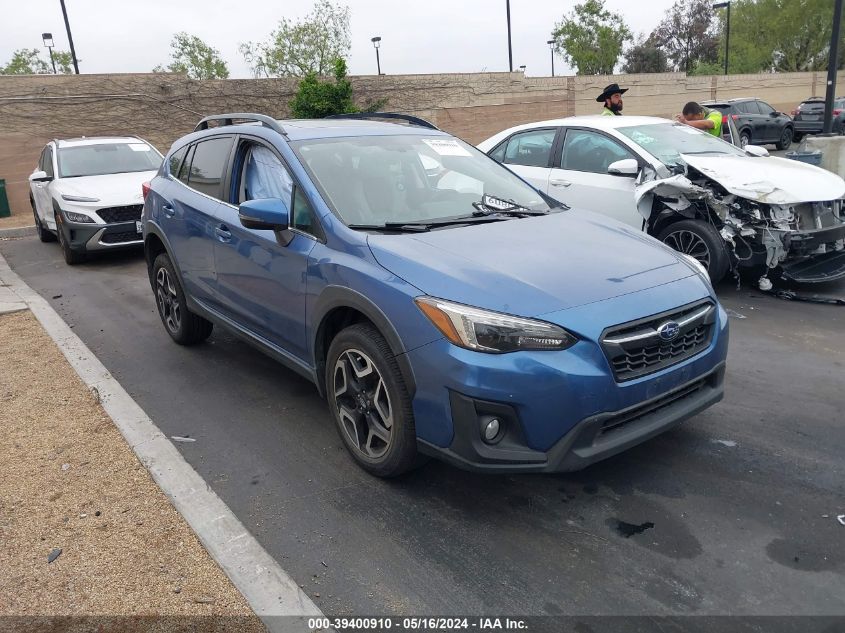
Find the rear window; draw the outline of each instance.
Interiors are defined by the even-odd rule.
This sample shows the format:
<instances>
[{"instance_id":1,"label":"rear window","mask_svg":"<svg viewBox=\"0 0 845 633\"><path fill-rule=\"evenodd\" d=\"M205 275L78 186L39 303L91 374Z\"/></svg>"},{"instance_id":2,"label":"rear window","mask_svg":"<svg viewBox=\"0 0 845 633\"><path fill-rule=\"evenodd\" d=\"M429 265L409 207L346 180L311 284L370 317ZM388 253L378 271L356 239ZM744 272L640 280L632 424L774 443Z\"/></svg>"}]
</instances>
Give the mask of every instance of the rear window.
<instances>
[{"instance_id":1,"label":"rear window","mask_svg":"<svg viewBox=\"0 0 845 633\"><path fill-rule=\"evenodd\" d=\"M154 171L159 168L163 158L153 147L141 141L128 143L105 143L82 146L58 148L58 166L60 177L65 178L135 172Z\"/></svg>"}]
</instances>

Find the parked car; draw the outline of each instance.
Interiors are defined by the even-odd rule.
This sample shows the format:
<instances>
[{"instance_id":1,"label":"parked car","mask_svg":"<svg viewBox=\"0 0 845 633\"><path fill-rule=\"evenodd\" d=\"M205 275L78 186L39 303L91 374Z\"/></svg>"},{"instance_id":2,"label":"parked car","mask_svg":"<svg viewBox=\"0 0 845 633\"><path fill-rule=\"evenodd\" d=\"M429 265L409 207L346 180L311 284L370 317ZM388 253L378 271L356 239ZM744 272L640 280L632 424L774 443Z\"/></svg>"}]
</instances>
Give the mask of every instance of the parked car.
<instances>
[{"instance_id":1,"label":"parked car","mask_svg":"<svg viewBox=\"0 0 845 633\"><path fill-rule=\"evenodd\" d=\"M646 440L721 400L729 324L699 263L629 228L559 204L471 146L412 116L408 125L362 120L277 121L259 114L225 114L202 119L195 132L176 141L155 177L145 186L144 235L149 277L165 331L180 345L200 343L219 325L311 380L327 401L341 440L361 467L379 476L394 476L414 466L419 454L436 456L467 469L503 472L576 470Z\"/></svg>"},{"instance_id":2,"label":"parked car","mask_svg":"<svg viewBox=\"0 0 845 633\"><path fill-rule=\"evenodd\" d=\"M573 206L595 211L642 230L684 253L694 256L708 271L714 283L738 267L751 267L765 274L776 268L784 278L802 282L828 281L845 277L845 211L842 200L845 182L835 174L807 164L769 156L765 149L749 145L743 150L693 128L661 118L585 116L540 122L510 128L480 143L478 147L547 194Z\"/></svg>"},{"instance_id":3,"label":"parked car","mask_svg":"<svg viewBox=\"0 0 845 633\"><path fill-rule=\"evenodd\" d=\"M700 104L706 107L720 111L725 119L729 117L734 121L740 136L740 146L751 144L775 144L778 150L787 150L793 142L794 125L791 118L760 99L752 98L738 98L724 101L705 101Z\"/></svg>"},{"instance_id":4,"label":"parked car","mask_svg":"<svg viewBox=\"0 0 845 633\"><path fill-rule=\"evenodd\" d=\"M805 135L822 133L824 125L825 99L814 97L803 101L792 113L794 129L794 140L798 143ZM832 127L833 132L839 134L845 133L845 98L837 97L834 101L832 114L833 118Z\"/></svg>"},{"instance_id":5,"label":"parked car","mask_svg":"<svg viewBox=\"0 0 845 633\"><path fill-rule=\"evenodd\" d=\"M152 145L137 137L91 137L51 141L43 148L38 165L30 177L30 199L37 232L41 242L59 241L66 263L73 265L85 260L87 252L112 250L142 245L141 225L142 197L140 191L141 184L151 178L159 168L163 157Z\"/></svg>"}]
</instances>

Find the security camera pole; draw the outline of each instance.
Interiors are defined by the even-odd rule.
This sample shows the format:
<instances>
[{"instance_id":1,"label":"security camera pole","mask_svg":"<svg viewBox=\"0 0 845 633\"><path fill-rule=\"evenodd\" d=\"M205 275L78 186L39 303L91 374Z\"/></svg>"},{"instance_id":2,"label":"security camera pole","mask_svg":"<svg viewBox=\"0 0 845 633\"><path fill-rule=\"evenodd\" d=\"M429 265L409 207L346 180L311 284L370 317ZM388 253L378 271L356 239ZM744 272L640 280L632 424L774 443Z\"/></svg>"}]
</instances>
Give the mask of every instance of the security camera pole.
<instances>
[{"instance_id":1,"label":"security camera pole","mask_svg":"<svg viewBox=\"0 0 845 633\"><path fill-rule=\"evenodd\" d=\"M72 36L64 0L60 0L62 10L68 38L75 74L79 75L79 69Z\"/></svg>"},{"instance_id":2,"label":"security camera pole","mask_svg":"<svg viewBox=\"0 0 845 633\"><path fill-rule=\"evenodd\" d=\"M836 89L837 70L839 51L839 44L841 25L841 20L843 5L843 0L835 0L832 35L829 50L828 71L826 97L825 104L825 115L823 133L828 134L832 133L833 115L833 105Z\"/></svg>"}]
</instances>

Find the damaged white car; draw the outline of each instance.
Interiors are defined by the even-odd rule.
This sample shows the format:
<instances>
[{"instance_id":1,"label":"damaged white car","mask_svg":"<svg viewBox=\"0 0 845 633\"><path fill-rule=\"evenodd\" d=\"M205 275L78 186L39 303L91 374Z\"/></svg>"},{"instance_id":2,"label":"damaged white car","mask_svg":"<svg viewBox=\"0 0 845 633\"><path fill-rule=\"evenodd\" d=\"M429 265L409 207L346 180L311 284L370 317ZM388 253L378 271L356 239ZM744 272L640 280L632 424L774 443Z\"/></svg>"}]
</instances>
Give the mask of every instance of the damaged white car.
<instances>
[{"instance_id":1,"label":"damaged white car","mask_svg":"<svg viewBox=\"0 0 845 633\"><path fill-rule=\"evenodd\" d=\"M548 121L515 127L482 142L478 147L549 195L569 205L599 212L641 229L704 264L714 282L744 266L761 272L761 286L767 287L772 273L786 279L802 282L829 281L845 277L845 182L838 176L815 166L769 156L764 148L747 146L744 150L711 135L682 124L661 118L589 116Z\"/></svg>"}]
</instances>

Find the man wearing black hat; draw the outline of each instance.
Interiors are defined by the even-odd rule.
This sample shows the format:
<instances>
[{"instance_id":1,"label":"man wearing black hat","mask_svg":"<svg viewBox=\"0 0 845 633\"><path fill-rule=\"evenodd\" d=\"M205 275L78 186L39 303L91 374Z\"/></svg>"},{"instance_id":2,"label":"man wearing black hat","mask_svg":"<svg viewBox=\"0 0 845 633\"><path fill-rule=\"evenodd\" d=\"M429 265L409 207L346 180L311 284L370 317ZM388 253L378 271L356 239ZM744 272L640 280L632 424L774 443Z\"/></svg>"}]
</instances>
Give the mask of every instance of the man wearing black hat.
<instances>
[{"instance_id":1,"label":"man wearing black hat","mask_svg":"<svg viewBox=\"0 0 845 633\"><path fill-rule=\"evenodd\" d=\"M622 114L623 104L622 95L629 89L621 89L617 83L613 83L605 88L603 92L596 98L596 102L604 102L604 107L601 114L608 116L618 116Z\"/></svg>"}]
</instances>

